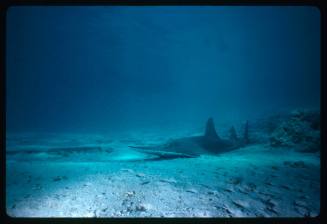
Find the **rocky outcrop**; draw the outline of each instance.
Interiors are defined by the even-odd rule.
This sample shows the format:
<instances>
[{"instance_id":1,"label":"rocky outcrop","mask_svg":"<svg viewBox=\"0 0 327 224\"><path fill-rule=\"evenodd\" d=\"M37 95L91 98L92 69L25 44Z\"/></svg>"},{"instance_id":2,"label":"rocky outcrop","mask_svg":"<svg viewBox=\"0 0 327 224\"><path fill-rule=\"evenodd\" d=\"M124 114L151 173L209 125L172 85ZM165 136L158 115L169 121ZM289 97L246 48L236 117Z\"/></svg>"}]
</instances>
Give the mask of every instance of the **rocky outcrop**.
<instances>
[{"instance_id":1,"label":"rocky outcrop","mask_svg":"<svg viewBox=\"0 0 327 224\"><path fill-rule=\"evenodd\" d=\"M269 139L271 147L291 147L298 151L307 152L316 152L320 150L320 115L319 111L314 111L296 110L291 113L289 118L277 125L277 126L272 132Z\"/></svg>"}]
</instances>

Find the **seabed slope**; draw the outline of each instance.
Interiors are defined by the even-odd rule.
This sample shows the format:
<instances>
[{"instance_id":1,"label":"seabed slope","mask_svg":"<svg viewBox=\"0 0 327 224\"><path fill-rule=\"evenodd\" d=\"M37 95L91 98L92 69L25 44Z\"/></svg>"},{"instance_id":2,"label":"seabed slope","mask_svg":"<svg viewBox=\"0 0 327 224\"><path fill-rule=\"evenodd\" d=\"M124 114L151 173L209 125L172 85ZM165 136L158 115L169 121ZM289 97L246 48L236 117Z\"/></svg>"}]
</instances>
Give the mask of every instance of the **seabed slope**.
<instances>
[{"instance_id":1,"label":"seabed slope","mask_svg":"<svg viewBox=\"0 0 327 224\"><path fill-rule=\"evenodd\" d=\"M231 152L218 155L202 155L196 158L150 161L146 161L147 155L129 149L128 145L141 142L134 138L110 141L103 137L61 135L54 138L33 138L29 136L8 138L7 147L7 192L6 205L8 215L15 217L291 217L318 216L320 208L320 160L319 153L304 153L272 147L268 144L254 144ZM75 149L72 153L65 153L66 149ZM162 142L162 136L157 136L158 142ZM147 141L141 135L143 143Z\"/></svg>"}]
</instances>

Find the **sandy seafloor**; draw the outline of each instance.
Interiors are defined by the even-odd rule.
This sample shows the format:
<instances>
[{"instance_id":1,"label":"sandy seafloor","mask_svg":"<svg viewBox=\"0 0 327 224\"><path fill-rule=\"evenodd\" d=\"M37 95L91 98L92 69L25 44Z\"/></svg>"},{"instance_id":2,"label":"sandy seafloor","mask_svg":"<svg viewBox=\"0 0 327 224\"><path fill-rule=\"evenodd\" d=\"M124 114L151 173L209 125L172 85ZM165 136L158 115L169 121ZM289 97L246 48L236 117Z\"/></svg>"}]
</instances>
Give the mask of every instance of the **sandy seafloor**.
<instances>
[{"instance_id":1,"label":"sandy seafloor","mask_svg":"<svg viewBox=\"0 0 327 224\"><path fill-rule=\"evenodd\" d=\"M230 152L218 155L202 155L196 158L182 158L170 160L146 161L147 155L128 149L129 145L164 142L168 136L136 134L112 139L107 136L96 135L48 134L50 135L25 134L23 135L7 135L6 182L6 207L8 215L14 217L291 217L318 216L320 208L320 160L319 153L302 153L282 148L272 148L266 143L255 144ZM75 147L85 147L86 151L80 148L70 153L62 153L65 147L71 149ZM47 154L47 150L54 148L53 152Z\"/></svg>"}]
</instances>

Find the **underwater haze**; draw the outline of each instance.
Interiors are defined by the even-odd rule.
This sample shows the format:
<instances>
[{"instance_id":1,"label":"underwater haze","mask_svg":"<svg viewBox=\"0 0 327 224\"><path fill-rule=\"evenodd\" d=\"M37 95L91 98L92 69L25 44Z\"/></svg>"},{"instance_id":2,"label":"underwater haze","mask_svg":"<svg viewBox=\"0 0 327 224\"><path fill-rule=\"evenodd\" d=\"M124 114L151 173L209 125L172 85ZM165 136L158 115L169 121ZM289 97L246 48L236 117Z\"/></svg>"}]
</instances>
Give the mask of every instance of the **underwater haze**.
<instances>
[{"instance_id":1,"label":"underwater haze","mask_svg":"<svg viewBox=\"0 0 327 224\"><path fill-rule=\"evenodd\" d=\"M318 216L320 209L320 9L306 6L91 6L16 6L8 8L6 20L6 200L7 214L13 217L295 217Z\"/></svg>"}]
</instances>

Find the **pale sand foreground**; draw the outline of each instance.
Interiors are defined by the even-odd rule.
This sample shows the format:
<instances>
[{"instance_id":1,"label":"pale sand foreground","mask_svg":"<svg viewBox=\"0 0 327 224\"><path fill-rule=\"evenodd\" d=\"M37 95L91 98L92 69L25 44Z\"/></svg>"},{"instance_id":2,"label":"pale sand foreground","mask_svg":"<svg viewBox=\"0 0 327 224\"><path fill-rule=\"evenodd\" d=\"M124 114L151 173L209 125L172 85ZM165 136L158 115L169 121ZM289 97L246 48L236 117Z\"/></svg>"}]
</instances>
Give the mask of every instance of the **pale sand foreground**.
<instances>
[{"instance_id":1,"label":"pale sand foreground","mask_svg":"<svg viewBox=\"0 0 327 224\"><path fill-rule=\"evenodd\" d=\"M319 214L320 204L320 158L318 154L293 152L285 149L272 149L267 145L254 145L218 156L204 155L198 158L155 161L146 161L140 160L144 155L130 151L126 147L131 143L126 141L103 143L104 148L115 148L112 152L107 151L93 152L82 154L77 153L62 159L56 157L52 158L45 153L16 155L7 155L7 194L6 202L8 215L16 217L263 217L292 217L315 216Z\"/></svg>"}]
</instances>

